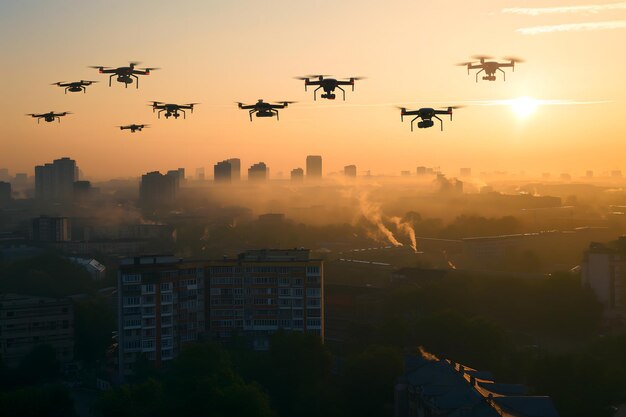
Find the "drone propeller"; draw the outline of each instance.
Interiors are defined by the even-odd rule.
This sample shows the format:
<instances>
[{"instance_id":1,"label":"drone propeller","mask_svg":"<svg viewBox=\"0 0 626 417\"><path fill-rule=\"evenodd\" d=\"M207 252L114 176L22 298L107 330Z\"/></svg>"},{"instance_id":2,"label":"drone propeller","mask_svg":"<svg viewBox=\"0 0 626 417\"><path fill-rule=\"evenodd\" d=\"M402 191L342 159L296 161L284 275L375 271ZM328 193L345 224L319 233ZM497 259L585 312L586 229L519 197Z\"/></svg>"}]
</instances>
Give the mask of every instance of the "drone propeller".
<instances>
[{"instance_id":1,"label":"drone propeller","mask_svg":"<svg viewBox=\"0 0 626 417\"><path fill-rule=\"evenodd\" d=\"M189 103L185 104L182 105L191 106L197 105L202 103Z\"/></svg>"},{"instance_id":2,"label":"drone propeller","mask_svg":"<svg viewBox=\"0 0 626 417\"><path fill-rule=\"evenodd\" d=\"M282 103L280 104L287 105L297 103L296 101L275 101L278 103Z\"/></svg>"},{"instance_id":3,"label":"drone propeller","mask_svg":"<svg viewBox=\"0 0 626 417\"><path fill-rule=\"evenodd\" d=\"M80 83L84 84L85 83L89 83L89 84L93 83L97 83L99 81L89 80L80 80Z\"/></svg>"},{"instance_id":4,"label":"drone propeller","mask_svg":"<svg viewBox=\"0 0 626 417\"><path fill-rule=\"evenodd\" d=\"M141 62L135 61L131 61L130 63L129 61L129 66L136 66L141 64Z\"/></svg>"},{"instance_id":5,"label":"drone propeller","mask_svg":"<svg viewBox=\"0 0 626 417\"><path fill-rule=\"evenodd\" d=\"M52 83L49 85L55 85L60 86L60 84L65 83L65 81L63 81L59 82Z\"/></svg>"},{"instance_id":6,"label":"drone propeller","mask_svg":"<svg viewBox=\"0 0 626 417\"><path fill-rule=\"evenodd\" d=\"M358 76L354 77L345 77L353 80L363 80L368 78L366 77L361 76Z\"/></svg>"},{"instance_id":7,"label":"drone propeller","mask_svg":"<svg viewBox=\"0 0 626 417\"><path fill-rule=\"evenodd\" d=\"M113 67L103 66L88 66L89 68L98 69L109 69Z\"/></svg>"},{"instance_id":8,"label":"drone propeller","mask_svg":"<svg viewBox=\"0 0 626 417\"><path fill-rule=\"evenodd\" d=\"M457 66L467 66L472 64L472 62L464 62L455 64Z\"/></svg>"},{"instance_id":9,"label":"drone propeller","mask_svg":"<svg viewBox=\"0 0 626 417\"><path fill-rule=\"evenodd\" d=\"M457 105L455 106L448 106L445 108L446 110L449 109L458 109L466 107L467 106L461 105Z\"/></svg>"},{"instance_id":10,"label":"drone propeller","mask_svg":"<svg viewBox=\"0 0 626 417\"><path fill-rule=\"evenodd\" d=\"M316 74L312 75L307 75L306 77L310 78L314 78L325 77L332 76L329 74Z\"/></svg>"},{"instance_id":11,"label":"drone propeller","mask_svg":"<svg viewBox=\"0 0 626 417\"><path fill-rule=\"evenodd\" d=\"M514 57L508 56L503 58L503 59L516 63L523 63L524 61L524 59L518 57Z\"/></svg>"},{"instance_id":12,"label":"drone propeller","mask_svg":"<svg viewBox=\"0 0 626 417\"><path fill-rule=\"evenodd\" d=\"M145 71L149 71L158 70L161 68L155 67L148 67L144 68L137 68L137 69Z\"/></svg>"},{"instance_id":13,"label":"drone propeller","mask_svg":"<svg viewBox=\"0 0 626 417\"><path fill-rule=\"evenodd\" d=\"M151 101L148 102L152 103L154 103L149 105L165 104L164 102L151 100Z\"/></svg>"},{"instance_id":14,"label":"drone propeller","mask_svg":"<svg viewBox=\"0 0 626 417\"><path fill-rule=\"evenodd\" d=\"M492 59L493 58L492 56L484 55L473 55L472 58L478 60Z\"/></svg>"}]
</instances>

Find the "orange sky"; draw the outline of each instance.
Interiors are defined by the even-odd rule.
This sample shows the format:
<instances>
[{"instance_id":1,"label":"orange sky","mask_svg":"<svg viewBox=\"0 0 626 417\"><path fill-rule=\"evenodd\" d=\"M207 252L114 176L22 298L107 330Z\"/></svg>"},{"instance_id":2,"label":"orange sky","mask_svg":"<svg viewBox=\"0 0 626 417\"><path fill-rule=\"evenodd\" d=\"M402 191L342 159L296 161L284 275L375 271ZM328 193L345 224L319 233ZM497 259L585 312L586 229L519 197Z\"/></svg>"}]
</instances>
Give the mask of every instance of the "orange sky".
<instances>
[{"instance_id":1,"label":"orange sky","mask_svg":"<svg viewBox=\"0 0 626 417\"><path fill-rule=\"evenodd\" d=\"M516 29L540 26L592 22L625 22L626 8L555 12L540 14L502 13L502 9L523 6L520 1L312 1L276 0L266 1L10 1L0 1L0 92L0 166L14 172L33 172L33 166L61 156L72 156L89 178L137 176L147 171L185 167L192 175L197 167L205 166L209 174L215 161L239 156L245 168L258 161L266 161L273 175L303 166L306 154L322 154L325 174L355 163L360 171L395 174L422 165L439 166L454 173L461 166L474 167L474 172L497 170L583 174L584 170L626 170L626 53L626 29L571 31L526 35ZM408 119L403 125L393 103L416 107L473 100L511 99L522 96L549 100L610 101L602 104L543 106L525 120L516 116L508 106L472 106L456 111L453 122L445 121L443 133L436 128L410 132ZM367 76L343 102L313 101L312 92L304 93L302 82L291 77L319 72L342 76ZM475 82L465 69L453 65L476 53L526 58L513 74L507 69L507 82ZM88 65L121 66L132 60L163 69L141 79L140 90L115 83L109 89L107 79ZM247 113L236 108L234 101L251 102L259 98L270 100L295 100L299 102L281 112L281 120L256 119L250 124ZM202 103L187 120L158 120L147 105L148 100ZM82 79L100 80L84 94L66 94L49 83ZM50 110L75 112L58 123L37 123L23 114ZM523 7L606 5L607 1L564 0L557 2L524 1ZM133 134L113 126L132 123L151 123L153 128Z\"/></svg>"}]
</instances>

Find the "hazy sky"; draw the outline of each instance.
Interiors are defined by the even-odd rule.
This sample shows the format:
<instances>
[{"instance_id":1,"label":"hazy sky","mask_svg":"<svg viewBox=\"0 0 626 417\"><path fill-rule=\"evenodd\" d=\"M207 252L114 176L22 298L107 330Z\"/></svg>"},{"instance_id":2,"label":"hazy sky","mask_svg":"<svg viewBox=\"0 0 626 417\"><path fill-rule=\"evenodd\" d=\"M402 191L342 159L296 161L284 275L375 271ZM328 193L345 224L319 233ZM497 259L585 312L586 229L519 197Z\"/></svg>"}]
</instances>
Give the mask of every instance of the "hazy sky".
<instances>
[{"instance_id":1,"label":"hazy sky","mask_svg":"<svg viewBox=\"0 0 626 417\"><path fill-rule=\"evenodd\" d=\"M395 174L422 165L440 166L449 171L465 165L479 170L582 172L586 169L602 170L626 169L626 4L622 2L579 0L545 1L494 0L404 1L305 1L290 0L248 1L92 1L0 0L0 166L14 172L33 172L33 166L61 156L72 156L89 178L137 176L147 171L186 167L191 174L202 165L211 173L214 162L231 157L241 157L243 169L258 161L266 162L274 174L303 166L306 154L322 154L325 174L353 163L361 170ZM453 104L476 100L506 100L526 96L544 100L607 101L603 103L541 106L524 119L506 106L472 106L457 110L453 121L445 120L443 133L437 127L410 132L408 118L402 124L395 103L414 107ZM292 77L319 72L339 76L366 76L344 102L313 101L312 92L304 93L303 82ZM512 55L527 59L512 72L507 68L507 81L474 83L474 75L453 64L465 61L473 54ZM110 89L107 78L88 65L121 66L133 60L162 69L142 78L139 90L114 82ZM299 101L281 112L281 119L248 119L247 112L237 109L235 101L253 102L257 99ZM185 120L158 120L148 105L148 100L203 103ZM83 93L67 93L49 83L83 79L100 80ZM23 114L51 111L74 111L59 123L38 123ZM152 128L132 134L113 126L130 123L151 123Z\"/></svg>"}]
</instances>

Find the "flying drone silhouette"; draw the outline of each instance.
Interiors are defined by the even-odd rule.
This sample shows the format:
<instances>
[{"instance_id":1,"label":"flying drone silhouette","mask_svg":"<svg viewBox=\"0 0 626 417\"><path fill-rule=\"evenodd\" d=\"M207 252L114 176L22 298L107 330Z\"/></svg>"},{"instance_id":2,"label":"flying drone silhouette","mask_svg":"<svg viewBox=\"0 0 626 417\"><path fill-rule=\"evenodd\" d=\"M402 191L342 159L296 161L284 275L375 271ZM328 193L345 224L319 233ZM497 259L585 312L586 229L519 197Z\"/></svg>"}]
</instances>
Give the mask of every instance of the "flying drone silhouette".
<instances>
[{"instance_id":1,"label":"flying drone silhouette","mask_svg":"<svg viewBox=\"0 0 626 417\"><path fill-rule=\"evenodd\" d=\"M157 101L152 101L152 105L153 111L158 110L158 117L160 120L161 113L165 111L165 118L173 117L176 119L180 116L179 112L183 113L183 118L186 119L186 114L185 110L190 110L193 114L194 106L201 103L175 104L168 104L163 102Z\"/></svg>"},{"instance_id":2,"label":"flying drone silhouette","mask_svg":"<svg viewBox=\"0 0 626 417\"><path fill-rule=\"evenodd\" d=\"M138 75L150 75L151 71L160 69L158 68L135 68L140 63L136 62L130 62L128 66L115 68L100 66L91 66L91 68L98 69L100 74L111 74L109 77L109 86L111 86L111 82L113 77L117 76L117 81L125 84L126 89L129 84L133 83L133 78L136 78L136 88L139 88L139 79Z\"/></svg>"},{"instance_id":3,"label":"flying drone silhouette","mask_svg":"<svg viewBox=\"0 0 626 417\"><path fill-rule=\"evenodd\" d=\"M32 116L33 118L37 118L37 122L39 125L39 123L42 118L47 122L52 122L57 119L60 124L60 118L68 114L73 114L70 112L66 112L56 113L53 111L51 111L47 113L37 114L25 114L28 116Z\"/></svg>"},{"instance_id":4,"label":"flying drone silhouette","mask_svg":"<svg viewBox=\"0 0 626 417\"><path fill-rule=\"evenodd\" d=\"M340 80L333 78L323 78L328 76L321 74L319 75L310 75L302 77L296 77L296 79L303 80L305 81L305 92L308 86L318 86L314 91L314 100L316 100L316 93L321 88L324 92L321 96L321 98L332 100L336 99L334 92L336 88L342 91L344 102L345 100L345 90L340 86L344 85L351 86L354 92L354 81L364 79L364 77L351 77L347 80ZM317 78L317 80L311 80L311 78Z\"/></svg>"},{"instance_id":5,"label":"flying drone silhouette","mask_svg":"<svg viewBox=\"0 0 626 417\"><path fill-rule=\"evenodd\" d=\"M58 82L50 84L52 85L56 85L64 88L66 95L68 91L73 92L78 92L82 91L86 94L86 86L90 86L94 83L97 83L97 81L79 80L81 81L67 82Z\"/></svg>"},{"instance_id":6,"label":"flying drone silhouette","mask_svg":"<svg viewBox=\"0 0 626 417\"><path fill-rule=\"evenodd\" d=\"M506 72L501 68L511 67L514 73L515 64L524 62L522 59L514 57L508 57L502 58L510 62L486 61L493 58L489 56L481 55L472 56L472 59L480 61L475 63L473 61L469 62L465 62L457 64L459 66L466 66L469 74L472 69L480 69L476 74L476 82L478 82L478 75L484 71L486 75L481 78L487 81L496 81L495 71L499 71L503 73L503 80L506 81Z\"/></svg>"},{"instance_id":7,"label":"flying drone silhouette","mask_svg":"<svg viewBox=\"0 0 626 417\"><path fill-rule=\"evenodd\" d=\"M418 122L418 128L431 128L434 124L432 118L439 120L441 125L441 131L443 131L443 120L437 116L440 115L449 115L451 121L453 109L461 108L461 106L450 106L445 109L422 108L415 110L408 110L403 107L398 107L401 111L401 121L403 121L404 116L416 116L411 121L411 131L413 131L413 125L414 121L421 118L422 120Z\"/></svg>"},{"instance_id":8,"label":"flying drone silhouette","mask_svg":"<svg viewBox=\"0 0 626 417\"><path fill-rule=\"evenodd\" d=\"M255 104L247 105L241 102L237 102L239 109L249 110L250 121L252 121L252 116L255 112L257 117L271 117L276 116L278 122L279 118L279 113L278 109L282 109L287 108L289 104L296 103L293 101L279 101L280 104L274 104L262 101L264 99L259 99Z\"/></svg>"}]
</instances>

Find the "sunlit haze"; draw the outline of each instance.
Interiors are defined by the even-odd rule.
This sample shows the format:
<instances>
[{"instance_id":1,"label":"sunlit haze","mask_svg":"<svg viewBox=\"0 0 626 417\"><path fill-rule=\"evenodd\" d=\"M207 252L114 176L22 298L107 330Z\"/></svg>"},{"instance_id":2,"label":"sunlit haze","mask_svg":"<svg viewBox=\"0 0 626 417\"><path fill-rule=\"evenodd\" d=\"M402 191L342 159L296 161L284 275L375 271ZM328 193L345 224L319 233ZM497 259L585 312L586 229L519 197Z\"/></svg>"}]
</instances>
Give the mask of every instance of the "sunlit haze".
<instances>
[{"instance_id":1,"label":"sunlit haze","mask_svg":"<svg viewBox=\"0 0 626 417\"><path fill-rule=\"evenodd\" d=\"M352 1L166 1L4 1L0 2L0 51L2 58L0 113L0 162L12 172L33 173L33 167L64 155L75 159L88 179L136 177L148 171L185 167L192 175L197 167L211 168L218 160L241 157L242 169L262 160L271 168L272 178L303 165L307 154L323 155L325 174L342 170L344 165L355 164L360 171L394 175L424 164L451 170L470 165L478 171L568 172L580 176L587 170L624 169L626 120L623 116L626 93L625 30L622 25L523 31L527 28L625 21L625 8L601 6L600 1L550 3L549 7L584 6L582 10L544 10L545 1L524 2L525 9L515 9L520 2L492 0L431 2L399 1L377 2ZM445 130L421 129L411 132L407 121L401 123L396 104L409 108L434 107L493 100L508 101L511 105L467 105L455 112L453 121L445 120ZM302 81L293 78L316 72L340 77L365 76L343 101L313 100L311 88L305 93ZM478 54L521 57L526 61L506 70L506 81L485 82L456 64ZM161 69L141 78L139 89L114 82L109 88L108 77L89 65L122 66L133 60ZM239 110L234 101L253 102L258 99L298 101L275 118L249 120L247 111ZM158 119L149 106L149 100L202 103L185 119ZM67 93L50 83L77 80L98 80L84 93ZM52 111L73 111L59 123L39 123L23 114ZM131 123L150 123L152 128L132 134L114 127ZM561 105L541 105L542 101L561 100Z\"/></svg>"}]
</instances>

